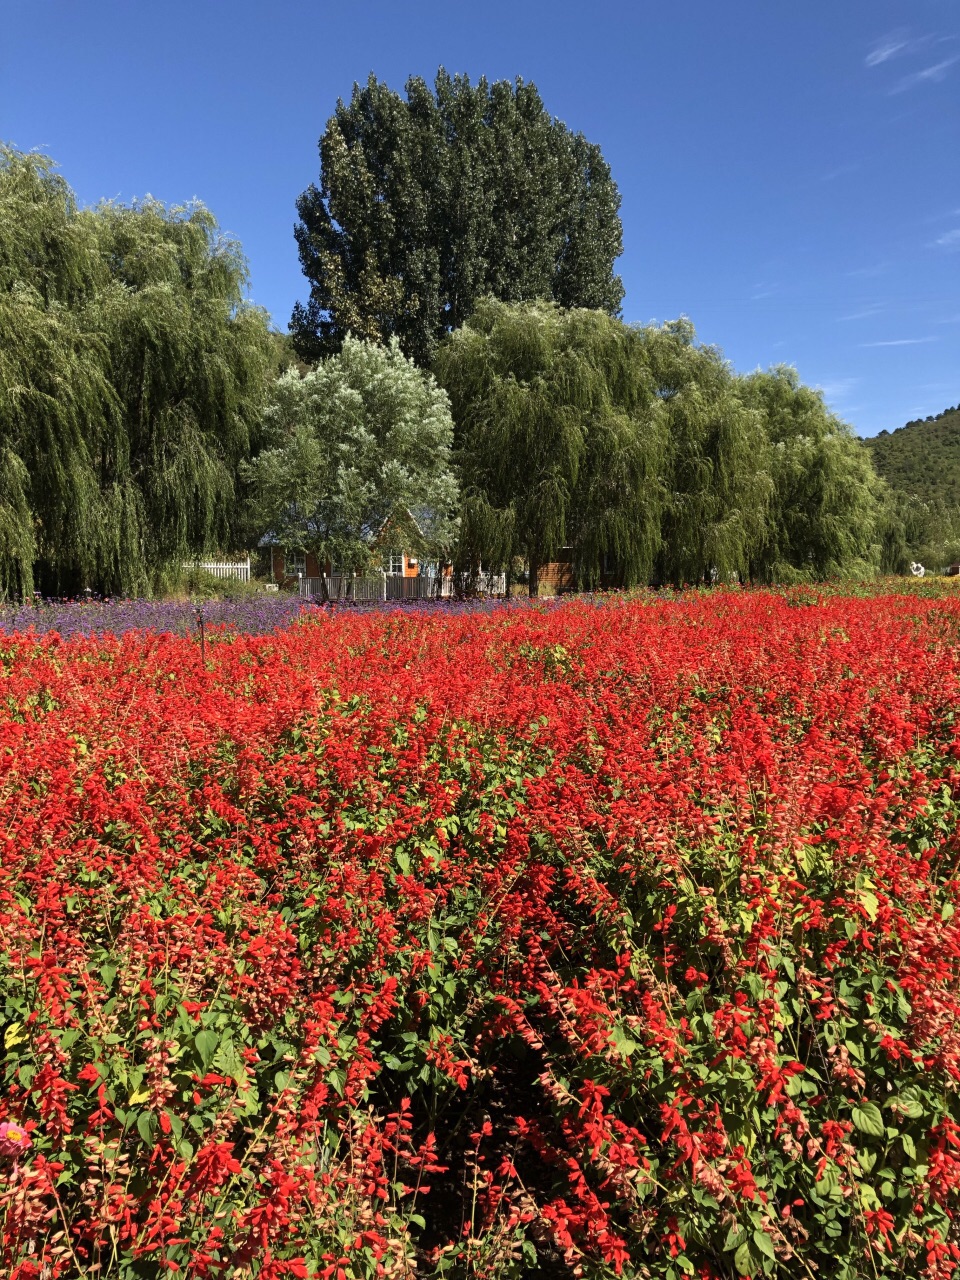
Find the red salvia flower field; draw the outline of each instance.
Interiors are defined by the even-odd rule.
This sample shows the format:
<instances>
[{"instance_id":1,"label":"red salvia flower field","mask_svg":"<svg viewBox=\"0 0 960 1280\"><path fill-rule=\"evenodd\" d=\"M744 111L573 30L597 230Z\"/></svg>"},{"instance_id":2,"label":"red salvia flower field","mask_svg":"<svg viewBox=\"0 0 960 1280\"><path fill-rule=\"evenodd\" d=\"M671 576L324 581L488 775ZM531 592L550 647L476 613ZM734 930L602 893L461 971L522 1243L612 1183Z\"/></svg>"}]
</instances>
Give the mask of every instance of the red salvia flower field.
<instances>
[{"instance_id":1,"label":"red salvia flower field","mask_svg":"<svg viewBox=\"0 0 960 1280\"><path fill-rule=\"evenodd\" d=\"M270 636L208 636L205 664L193 639L140 633L71 640L25 634L0 637L0 948L4 1074L0 1089L0 1274L15 1280L84 1276L356 1280L374 1276L797 1277L955 1276L960 1268L960 936L958 860L960 601L932 598L721 592L455 614L324 613Z\"/></svg>"}]
</instances>

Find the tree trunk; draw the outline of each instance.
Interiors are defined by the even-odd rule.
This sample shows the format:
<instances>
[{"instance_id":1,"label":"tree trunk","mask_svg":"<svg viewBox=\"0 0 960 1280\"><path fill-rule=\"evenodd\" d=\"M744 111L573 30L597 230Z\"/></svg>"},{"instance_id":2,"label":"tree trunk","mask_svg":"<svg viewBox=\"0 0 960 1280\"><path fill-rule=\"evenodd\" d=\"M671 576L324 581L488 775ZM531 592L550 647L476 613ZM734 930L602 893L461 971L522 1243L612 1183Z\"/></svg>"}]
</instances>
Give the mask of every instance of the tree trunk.
<instances>
[{"instance_id":1,"label":"tree trunk","mask_svg":"<svg viewBox=\"0 0 960 1280\"><path fill-rule=\"evenodd\" d=\"M540 562L538 557L531 553L528 558L528 567L529 571L528 586L528 596L531 598L537 598L539 594L539 582Z\"/></svg>"}]
</instances>

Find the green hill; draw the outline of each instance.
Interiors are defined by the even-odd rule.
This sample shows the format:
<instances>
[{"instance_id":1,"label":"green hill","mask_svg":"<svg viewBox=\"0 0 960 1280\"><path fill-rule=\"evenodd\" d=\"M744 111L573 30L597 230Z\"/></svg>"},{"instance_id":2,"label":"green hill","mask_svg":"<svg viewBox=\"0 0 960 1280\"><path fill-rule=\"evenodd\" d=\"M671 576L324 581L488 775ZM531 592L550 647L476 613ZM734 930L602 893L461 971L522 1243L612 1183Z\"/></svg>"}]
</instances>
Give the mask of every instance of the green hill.
<instances>
[{"instance_id":1,"label":"green hill","mask_svg":"<svg viewBox=\"0 0 960 1280\"><path fill-rule=\"evenodd\" d=\"M871 452L875 468L895 491L929 502L960 509L960 405L927 419L913 421L892 432L882 431L877 436L864 441Z\"/></svg>"},{"instance_id":2,"label":"green hill","mask_svg":"<svg viewBox=\"0 0 960 1280\"><path fill-rule=\"evenodd\" d=\"M884 557L887 567L902 572L912 558L935 570L960 560L960 405L926 419L913 421L892 432L883 431L877 436L863 441L871 454L876 470L887 482L892 492Z\"/></svg>"}]
</instances>

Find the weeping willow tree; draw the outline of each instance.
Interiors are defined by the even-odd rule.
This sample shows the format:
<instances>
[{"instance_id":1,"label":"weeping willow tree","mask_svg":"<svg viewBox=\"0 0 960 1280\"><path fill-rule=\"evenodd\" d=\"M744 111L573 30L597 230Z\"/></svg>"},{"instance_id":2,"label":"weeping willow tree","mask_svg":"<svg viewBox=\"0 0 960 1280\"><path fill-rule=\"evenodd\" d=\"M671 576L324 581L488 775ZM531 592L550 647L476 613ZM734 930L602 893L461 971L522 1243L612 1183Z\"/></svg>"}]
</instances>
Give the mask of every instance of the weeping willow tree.
<instances>
[{"instance_id":1,"label":"weeping willow tree","mask_svg":"<svg viewBox=\"0 0 960 1280\"><path fill-rule=\"evenodd\" d=\"M827 409L821 393L801 384L795 369L782 366L740 378L740 394L745 404L759 413L768 444L767 456L772 482L772 496L762 538L754 547L751 558L751 577L764 582L872 576L888 542L893 557L896 538L884 525L884 490L866 451L849 428Z\"/></svg>"},{"instance_id":2,"label":"weeping willow tree","mask_svg":"<svg viewBox=\"0 0 960 1280\"><path fill-rule=\"evenodd\" d=\"M97 282L106 278L93 223L79 216L71 192L46 159L5 150L0 151L0 587L7 595L32 590L34 561L69 551L81 573L94 573L99 558L97 508L99 489L95 469L96 447L117 447L121 433L120 404L107 372L107 352L103 340L84 320Z\"/></svg>"},{"instance_id":3,"label":"weeping willow tree","mask_svg":"<svg viewBox=\"0 0 960 1280\"><path fill-rule=\"evenodd\" d=\"M597 581L604 557L615 557L625 585L647 578L657 546L664 442L663 419L648 372L634 354L640 338L622 323L601 312L577 309L565 311L550 303L506 304L486 299L463 327L440 345L434 364L435 376L450 396L456 429L456 451L464 500L459 557L461 569L481 561L489 567L508 567L516 557L527 560L531 595L537 593L539 570L565 546L571 545L578 579L587 586Z\"/></svg>"},{"instance_id":4,"label":"weeping willow tree","mask_svg":"<svg viewBox=\"0 0 960 1280\"><path fill-rule=\"evenodd\" d=\"M771 486L766 460L766 440L760 415L740 399L735 378L716 348L696 345L693 324L685 319L640 330L639 357L651 377L664 418L667 441L664 481L667 492L662 512L660 549L655 567L658 579L677 584L745 577L749 572L753 552L762 540Z\"/></svg>"},{"instance_id":5,"label":"weeping willow tree","mask_svg":"<svg viewBox=\"0 0 960 1280\"><path fill-rule=\"evenodd\" d=\"M143 591L186 558L231 541L238 462L251 454L273 358L265 314L243 301L247 268L237 243L219 235L214 217L200 205L170 208L150 199L130 207L109 203L82 210L48 158L4 148L0 150L0 590L15 595L38 586L50 593Z\"/></svg>"}]
</instances>

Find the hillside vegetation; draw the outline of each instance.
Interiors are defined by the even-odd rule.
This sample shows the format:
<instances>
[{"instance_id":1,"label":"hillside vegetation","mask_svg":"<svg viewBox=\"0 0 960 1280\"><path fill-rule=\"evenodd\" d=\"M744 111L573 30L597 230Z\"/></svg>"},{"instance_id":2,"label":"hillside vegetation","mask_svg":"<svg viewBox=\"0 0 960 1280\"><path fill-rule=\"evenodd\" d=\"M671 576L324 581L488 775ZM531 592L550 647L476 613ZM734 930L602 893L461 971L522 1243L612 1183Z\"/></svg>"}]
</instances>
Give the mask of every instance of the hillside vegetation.
<instances>
[{"instance_id":1,"label":"hillside vegetation","mask_svg":"<svg viewBox=\"0 0 960 1280\"><path fill-rule=\"evenodd\" d=\"M960 509L960 405L925 420L912 421L892 432L883 431L877 436L865 441L871 453L875 467L892 488L928 502L940 502Z\"/></svg>"},{"instance_id":2,"label":"hillside vegetation","mask_svg":"<svg viewBox=\"0 0 960 1280\"><path fill-rule=\"evenodd\" d=\"M906 548L910 556L933 568L939 568L960 558L960 405L925 420L915 420L892 432L885 431L865 441L876 470L892 489L891 524L898 526L893 533L899 545Z\"/></svg>"}]
</instances>

